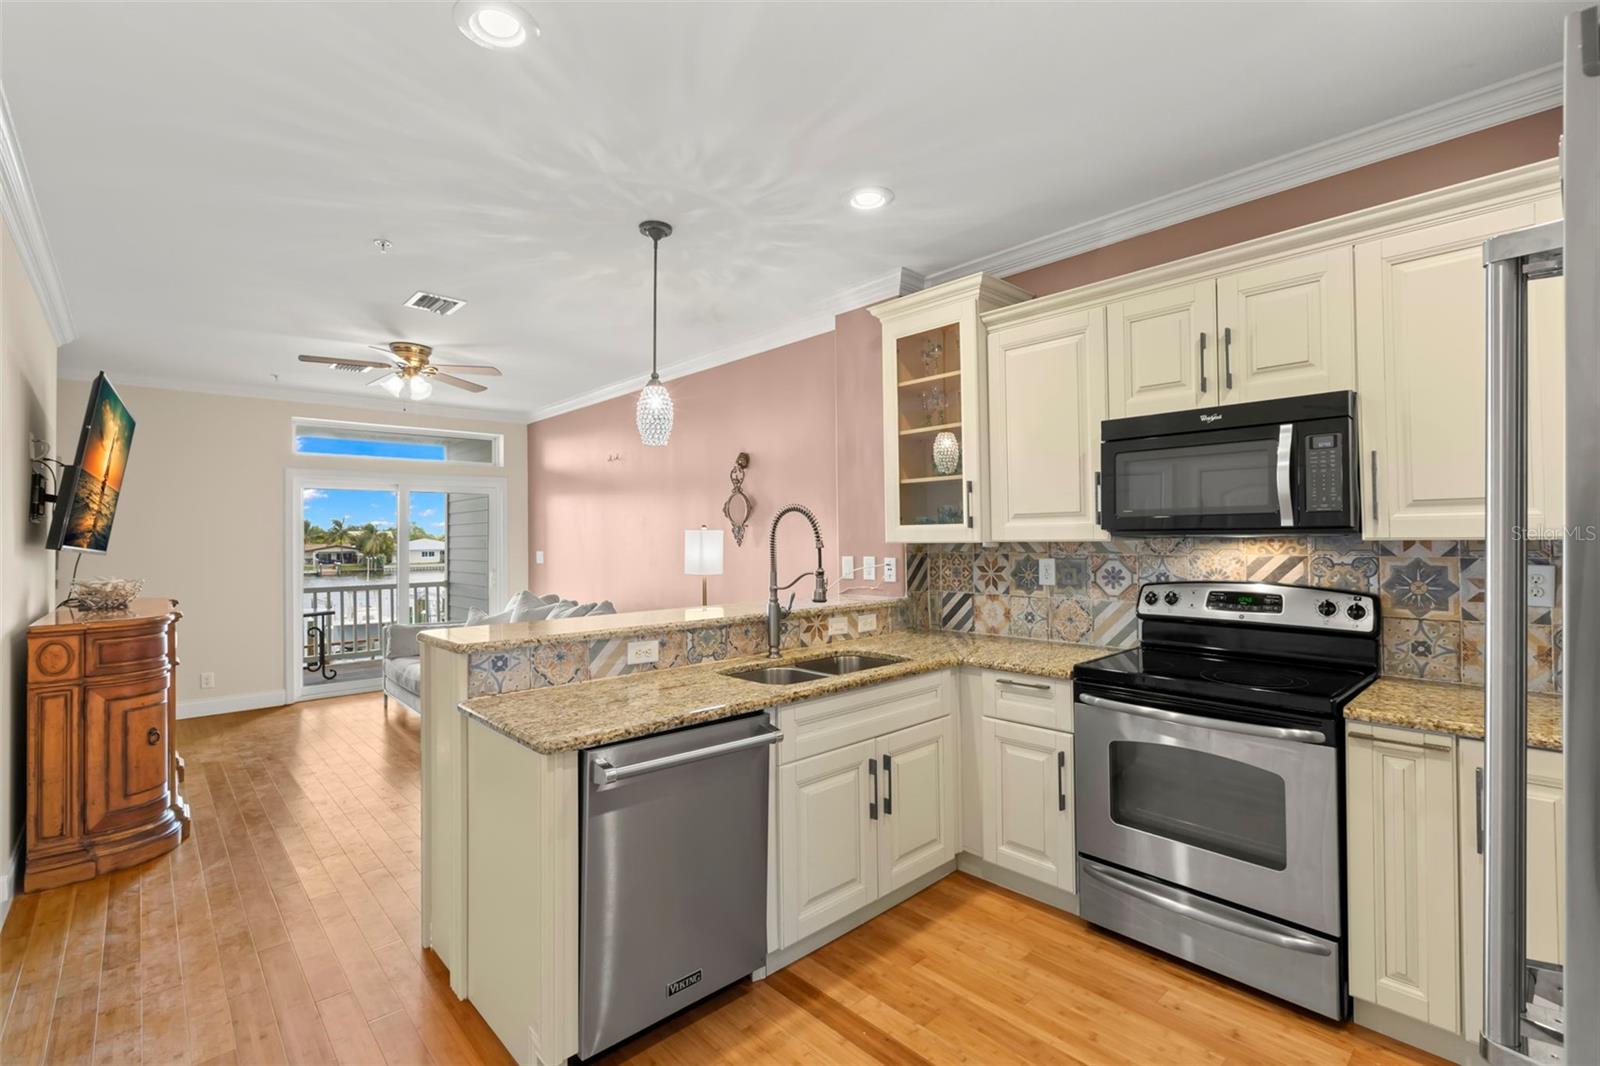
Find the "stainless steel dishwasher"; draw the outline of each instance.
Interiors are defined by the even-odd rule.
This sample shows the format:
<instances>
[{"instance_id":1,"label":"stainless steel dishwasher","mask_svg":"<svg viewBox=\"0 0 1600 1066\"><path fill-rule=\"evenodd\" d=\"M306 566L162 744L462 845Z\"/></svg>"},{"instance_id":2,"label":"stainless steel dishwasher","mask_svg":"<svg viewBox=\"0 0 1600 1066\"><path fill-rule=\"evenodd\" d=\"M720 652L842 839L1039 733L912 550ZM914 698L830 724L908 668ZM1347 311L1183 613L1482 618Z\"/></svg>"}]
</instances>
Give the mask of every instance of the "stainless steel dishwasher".
<instances>
[{"instance_id":1,"label":"stainless steel dishwasher","mask_svg":"<svg viewBox=\"0 0 1600 1066\"><path fill-rule=\"evenodd\" d=\"M580 1057L588 1058L765 965L770 747L782 734L760 713L586 750L582 756L580 929L579 933Z\"/></svg>"}]
</instances>

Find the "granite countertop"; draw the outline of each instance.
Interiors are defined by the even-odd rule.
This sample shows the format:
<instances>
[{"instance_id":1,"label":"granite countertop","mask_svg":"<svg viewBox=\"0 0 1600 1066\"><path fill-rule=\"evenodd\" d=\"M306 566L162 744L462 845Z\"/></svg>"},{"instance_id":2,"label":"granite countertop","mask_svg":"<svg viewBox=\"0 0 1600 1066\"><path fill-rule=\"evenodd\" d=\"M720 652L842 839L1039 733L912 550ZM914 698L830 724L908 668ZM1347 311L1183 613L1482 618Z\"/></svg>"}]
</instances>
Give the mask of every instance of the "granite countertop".
<instances>
[{"instance_id":1,"label":"granite countertop","mask_svg":"<svg viewBox=\"0 0 1600 1066\"><path fill-rule=\"evenodd\" d=\"M1471 738L1483 738L1485 731L1484 688L1432 682L1380 678L1345 707L1345 719L1456 735ZM1528 743L1530 747L1558 751L1562 749L1562 697L1558 695L1530 694L1528 698Z\"/></svg>"},{"instance_id":2,"label":"granite countertop","mask_svg":"<svg viewBox=\"0 0 1600 1066\"><path fill-rule=\"evenodd\" d=\"M617 638L754 622L766 622L767 603L743 603L630 612L524 623L468 626L422 631L417 641L461 653L499 651L539 642ZM848 596L821 604L797 603L788 617L799 618L820 614L842 614L900 604L904 597Z\"/></svg>"},{"instance_id":3,"label":"granite countertop","mask_svg":"<svg viewBox=\"0 0 1600 1066\"><path fill-rule=\"evenodd\" d=\"M776 662L787 663L841 653L864 653L900 657L906 661L854 674L783 686L767 685L726 676L728 670L771 662L763 657L750 657L475 698L463 704L468 715L541 754L554 754L721 719L768 707L831 695L868 685L957 666L971 666L1066 680L1077 663L1112 653L1116 649L1009 638L921 632L895 632L836 645L792 650Z\"/></svg>"}]
</instances>

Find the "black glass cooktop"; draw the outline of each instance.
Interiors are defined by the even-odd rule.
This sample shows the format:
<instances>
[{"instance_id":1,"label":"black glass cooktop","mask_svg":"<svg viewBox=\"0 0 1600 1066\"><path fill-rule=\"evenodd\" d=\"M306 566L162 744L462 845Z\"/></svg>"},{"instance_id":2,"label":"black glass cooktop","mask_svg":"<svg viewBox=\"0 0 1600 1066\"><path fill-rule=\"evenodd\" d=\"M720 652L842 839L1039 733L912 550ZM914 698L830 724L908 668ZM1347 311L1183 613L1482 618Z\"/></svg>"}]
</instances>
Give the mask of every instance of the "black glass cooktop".
<instances>
[{"instance_id":1,"label":"black glass cooktop","mask_svg":"<svg viewBox=\"0 0 1600 1066\"><path fill-rule=\"evenodd\" d=\"M1074 671L1074 681L1221 703L1328 715L1335 714L1376 676L1374 671L1358 667L1199 654L1193 651L1140 647L1079 664Z\"/></svg>"}]
</instances>

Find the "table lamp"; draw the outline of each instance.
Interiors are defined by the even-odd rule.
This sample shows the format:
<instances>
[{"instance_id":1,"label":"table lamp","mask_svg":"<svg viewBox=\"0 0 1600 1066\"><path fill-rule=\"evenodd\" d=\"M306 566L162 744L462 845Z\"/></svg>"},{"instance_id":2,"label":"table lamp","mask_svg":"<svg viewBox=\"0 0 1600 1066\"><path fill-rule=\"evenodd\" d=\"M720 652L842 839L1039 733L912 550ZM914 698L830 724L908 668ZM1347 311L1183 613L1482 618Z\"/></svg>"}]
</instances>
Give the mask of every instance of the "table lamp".
<instances>
[{"instance_id":1,"label":"table lamp","mask_svg":"<svg viewBox=\"0 0 1600 1066\"><path fill-rule=\"evenodd\" d=\"M697 529L684 530L684 573L689 576L700 576L702 580L702 607L708 604L707 576L720 576L723 572L723 534L721 529L708 529L705 525Z\"/></svg>"}]
</instances>

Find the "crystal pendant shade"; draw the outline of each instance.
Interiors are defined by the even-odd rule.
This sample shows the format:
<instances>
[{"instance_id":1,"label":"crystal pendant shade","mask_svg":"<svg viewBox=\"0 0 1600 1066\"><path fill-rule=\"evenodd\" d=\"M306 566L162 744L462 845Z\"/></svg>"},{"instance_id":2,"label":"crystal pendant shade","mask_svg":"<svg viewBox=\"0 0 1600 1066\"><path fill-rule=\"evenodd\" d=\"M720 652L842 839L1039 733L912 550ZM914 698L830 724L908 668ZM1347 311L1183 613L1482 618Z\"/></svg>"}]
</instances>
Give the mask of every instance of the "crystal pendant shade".
<instances>
[{"instance_id":1,"label":"crystal pendant shade","mask_svg":"<svg viewBox=\"0 0 1600 1066\"><path fill-rule=\"evenodd\" d=\"M636 404L636 424L641 443L647 446L660 447L668 444L673 426L673 402L667 390L655 376L640 393Z\"/></svg>"},{"instance_id":2,"label":"crystal pendant shade","mask_svg":"<svg viewBox=\"0 0 1600 1066\"><path fill-rule=\"evenodd\" d=\"M935 436L932 447L933 465L939 475L948 475L956 473L960 464L960 444L955 434L948 431L942 431Z\"/></svg>"}]
</instances>

